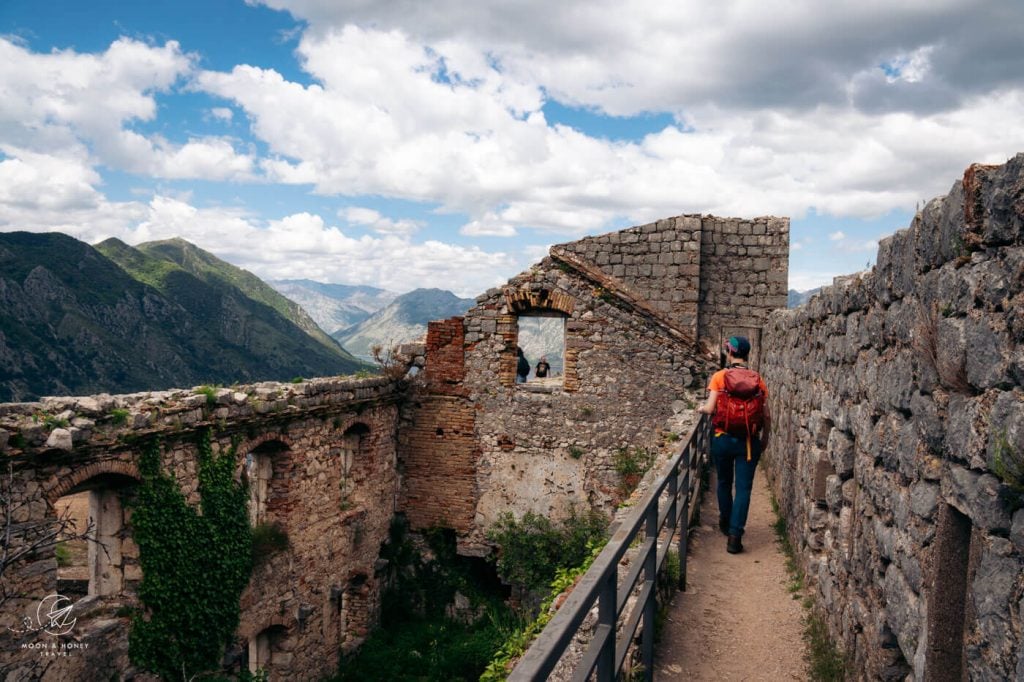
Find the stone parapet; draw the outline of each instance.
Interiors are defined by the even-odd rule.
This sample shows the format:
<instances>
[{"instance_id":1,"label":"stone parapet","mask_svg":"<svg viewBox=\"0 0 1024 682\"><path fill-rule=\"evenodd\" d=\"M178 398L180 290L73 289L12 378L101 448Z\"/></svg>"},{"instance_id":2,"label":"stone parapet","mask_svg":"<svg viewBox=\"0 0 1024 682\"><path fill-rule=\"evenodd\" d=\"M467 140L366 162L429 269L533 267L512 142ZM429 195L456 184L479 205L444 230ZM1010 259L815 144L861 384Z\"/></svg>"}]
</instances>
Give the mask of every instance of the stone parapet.
<instances>
[{"instance_id":1,"label":"stone parapet","mask_svg":"<svg viewBox=\"0 0 1024 682\"><path fill-rule=\"evenodd\" d=\"M792 537L833 633L844 646L860 679L1022 679L1024 671L1021 634L1024 585L1024 480L1024 154L1001 166L972 166L945 197L928 202L909 227L880 242L877 264L871 271L838 279L800 308L772 313L764 330L762 367L770 388L776 435L765 459Z\"/></svg>"}]
</instances>

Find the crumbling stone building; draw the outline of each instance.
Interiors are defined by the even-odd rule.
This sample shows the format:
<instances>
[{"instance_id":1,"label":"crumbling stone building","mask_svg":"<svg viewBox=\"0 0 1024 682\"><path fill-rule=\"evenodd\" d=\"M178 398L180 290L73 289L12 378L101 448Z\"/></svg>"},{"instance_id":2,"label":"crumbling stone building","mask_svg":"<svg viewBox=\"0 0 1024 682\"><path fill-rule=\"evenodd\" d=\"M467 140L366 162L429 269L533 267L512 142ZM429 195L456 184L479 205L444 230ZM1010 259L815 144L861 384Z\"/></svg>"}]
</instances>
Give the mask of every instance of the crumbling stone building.
<instances>
[{"instance_id":1,"label":"crumbling stone building","mask_svg":"<svg viewBox=\"0 0 1024 682\"><path fill-rule=\"evenodd\" d=\"M718 346L721 337L740 332L756 338L769 312L786 305L789 221L770 217L750 220L682 216L553 247L549 256L502 287L486 292L464 317L431 323L427 337L425 382L398 450L406 472L403 489L406 510L415 527L445 524L458 530L460 551L471 554L489 551L484 533L502 512L564 515L573 506L607 508L615 499L618 482L613 458L625 448L651 446L675 401L687 396L687 388L701 389L710 366L706 354L694 350ZM560 319L564 346L564 372L552 381L515 383L519 320L536 316ZM451 429L443 425L458 415Z\"/></svg>"},{"instance_id":2,"label":"crumbling stone building","mask_svg":"<svg viewBox=\"0 0 1024 682\"><path fill-rule=\"evenodd\" d=\"M77 398L48 398L38 403L0 405L0 448L12 471L3 488L12 524L47 524L66 508L91 517L103 551L90 551L78 566L60 566L52 545L28 557L3 575L8 597L0 614L5 646L0 653L0 672L8 679L99 679L134 673L127 656L128 607L138 606L139 549L132 539L130 497L140 480L139 454L159 439L162 470L172 474L191 505L198 505L197 444L199 433L209 431L214 453L233 453L238 479L248 483L250 522L283 529L288 543L261 556L241 600L241 623L223 665L228 669L267 669L272 679L315 679L336 670L340 653L358 646L378 617L385 564L379 556L395 513L405 514L414 528L441 526L454 529L463 555L487 553L486 529L503 511L563 514L573 504L607 508L618 496L613 457L619 449L651 446L675 402L700 391L712 361L701 349L740 329L755 337L771 310L785 305L789 224L784 218L746 220L682 216L556 247L541 263L481 296L466 316L432 323L420 359L422 375L413 382L390 379L317 379L298 383ZM562 375L541 382L514 383L519 319L529 316L556 318L562 329L565 364ZM41 600L66 592L74 595L74 625L60 635L18 627L23 618L37 619ZM75 645L51 656L41 645Z\"/></svg>"}]
</instances>

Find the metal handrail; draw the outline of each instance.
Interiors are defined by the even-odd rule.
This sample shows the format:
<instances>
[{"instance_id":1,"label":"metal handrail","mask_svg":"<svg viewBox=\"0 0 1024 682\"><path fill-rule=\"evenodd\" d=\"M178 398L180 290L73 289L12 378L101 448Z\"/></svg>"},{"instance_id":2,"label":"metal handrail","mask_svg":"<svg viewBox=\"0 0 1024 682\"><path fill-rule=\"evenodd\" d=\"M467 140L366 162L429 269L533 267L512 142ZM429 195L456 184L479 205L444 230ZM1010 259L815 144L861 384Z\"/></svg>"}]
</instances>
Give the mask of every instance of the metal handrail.
<instances>
[{"instance_id":1,"label":"metal handrail","mask_svg":"<svg viewBox=\"0 0 1024 682\"><path fill-rule=\"evenodd\" d=\"M596 669L598 682L610 682L616 678L626 658L630 645L642 621L641 657L646 680L653 679L654 627L657 576L666 561L668 550L682 522L688 529L696 505L692 504L699 491L702 469L708 458L710 419L703 414L683 446L644 497L617 529L561 607L520 660L507 679L514 682L546 680L566 651L596 601L598 608L598 621L587 649L573 674L573 680L588 680ZM642 528L646 539L621 585L618 579L619 563ZM677 533L680 564L679 590L686 590L686 559L688 532ZM639 594L629 614L624 613L629 597L642 581ZM667 497L664 511L659 507L663 494ZM620 632L619 621L625 621Z\"/></svg>"}]
</instances>

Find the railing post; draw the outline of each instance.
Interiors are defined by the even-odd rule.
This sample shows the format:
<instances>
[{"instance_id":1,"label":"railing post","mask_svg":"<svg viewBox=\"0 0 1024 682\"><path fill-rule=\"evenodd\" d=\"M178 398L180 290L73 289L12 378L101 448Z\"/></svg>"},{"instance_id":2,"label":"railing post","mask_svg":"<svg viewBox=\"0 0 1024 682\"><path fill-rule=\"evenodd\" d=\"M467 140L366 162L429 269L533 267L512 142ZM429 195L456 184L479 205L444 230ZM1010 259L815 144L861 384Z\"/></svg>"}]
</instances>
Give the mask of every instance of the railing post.
<instances>
[{"instance_id":1,"label":"railing post","mask_svg":"<svg viewBox=\"0 0 1024 682\"><path fill-rule=\"evenodd\" d=\"M659 497L655 496L648 507L646 517L645 540L653 540L649 550L644 558L644 570L645 582L651 586L646 602L643 606L642 659L644 670L644 679L649 682L653 680L653 669L657 589L657 556L658 552L657 541L659 533Z\"/></svg>"},{"instance_id":2,"label":"railing post","mask_svg":"<svg viewBox=\"0 0 1024 682\"><path fill-rule=\"evenodd\" d=\"M678 463L670 470L667 488L667 492L669 503L669 511L667 516L666 525L669 530L669 537L668 542L671 546L672 536L678 526L678 498L680 471L680 464Z\"/></svg>"},{"instance_id":3,"label":"railing post","mask_svg":"<svg viewBox=\"0 0 1024 682\"><path fill-rule=\"evenodd\" d=\"M597 681L602 682L614 682L616 676L615 665L615 658L617 615L617 597L616 593L617 573L617 566L612 566L599 594L598 626L608 626L609 633L599 655L597 665Z\"/></svg>"},{"instance_id":4,"label":"railing post","mask_svg":"<svg viewBox=\"0 0 1024 682\"><path fill-rule=\"evenodd\" d=\"M689 442L683 452L680 463L680 468L682 479L680 486L682 497L679 531L678 547L680 570L678 588L681 592L686 590L687 558L690 490L691 486L691 461L693 457L693 452Z\"/></svg>"}]
</instances>

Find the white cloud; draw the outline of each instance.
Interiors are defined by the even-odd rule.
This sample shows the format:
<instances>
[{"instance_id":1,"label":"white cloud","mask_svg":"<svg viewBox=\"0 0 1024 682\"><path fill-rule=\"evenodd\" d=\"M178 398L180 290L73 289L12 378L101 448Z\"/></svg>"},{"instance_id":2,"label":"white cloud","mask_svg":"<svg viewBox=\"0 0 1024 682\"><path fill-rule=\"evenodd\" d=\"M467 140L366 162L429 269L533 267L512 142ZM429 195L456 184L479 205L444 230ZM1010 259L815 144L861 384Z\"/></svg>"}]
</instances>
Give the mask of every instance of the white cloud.
<instances>
[{"instance_id":1,"label":"white cloud","mask_svg":"<svg viewBox=\"0 0 1024 682\"><path fill-rule=\"evenodd\" d=\"M642 0L567 0L556 3L533 0L513 3L485 0L468 4L457 0L373 2L362 0L263 0L262 4L286 10L311 24L306 36L318 39L347 25L373 26L382 31L399 30L423 43L439 47L453 42L501 63L503 71L518 81L540 83L560 101L596 107L619 116L666 109L684 117L695 103L710 103L735 109L757 110L764 107L812 109L822 104L839 105L846 101L845 87L853 73L901 59L905 75L923 76L925 62L933 78L948 83L951 97L941 108L947 109L976 94L1019 84L1019 74L1024 72L1024 54L1019 49L1019 30L1024 12L1019 3L1001 4L999 11L981 9L971 0L868 0L856 3L823 3L812 0L735 0L726 4L689 0L653 5ZM459 65L478 63L473 58L458 61Z\"/></svg>"},{"instance_id":2,"label":"white cloud","mask_svg":"<svg viewBox=\"0 0 1024 682\"><path fill-rule=\"evenodd\" d=\"M422 277L436 269L458 282L462 260L479 254L493 274L520 265L517 258L446 245L435 247L458 265L448 268L410 238L424 227L358 207L339 214L340 228L304 212L274 223L244 212L193 207L189 201L111 202L97 190L104 166L159 178L310 184L318 194L351 197L370 194L431 203L442 212L464 214L463 236L519 236L513 243L568 238L681 213L802 216L875 217L945 192L970 162L1001 162L1019 150L1024 136L1024 55L1018 44L1024 5L1012 2L990 13L965 0L880 0L826 5L812 0L651 3L627 0L497 2L321 0L263 0L307 20L296 53L312 84L292 83L276 71L240 64L228 72L205 71L173 40L160 47L122 38L93 56L68 50L42 54L0 38L0 224L35 229L58 225L92 234L163 234L177 228L269 270L309 267L329 278L335 269L319 255L344 244L339 261L361 278L406 276L364 249L381 248L416 262ZM245 125L266 147L233 138L186 135L171 140L151 134L162 100L184 87L225 99L208 116ZM542 107L550 99L607 115L670 112L677 122L633 141L612 141L549 121ZM842 236L831 251L874 249L872 240ZM281 256L249 252L270 237L278 239ZM371 228L376 235L356 240L343 234L349 225ZM472 288L487 278L467 265ZM231 248L232 239L254 240Z\"/></svg>"},{"instance_id":3,"label":"white cloud","mask_svg":"<svg viewBox=\"0 0 1024 682\"><path fill-rule=\"evenodd\" d=\"M314 20L297 51L316 85L291 83L274 71L239 65L231 73L203 72L196 77L199 87L241 106L274 155L259 166L275 182L312 183L320 194L372 194L439 203L443 211L468 214L464 236L513 236L530 227L569 237L685 212L748 216L770 214L800 217L809 209L834 216L875 217L940 193L973 161L1004 161L1024 139L1024 98L1019 87L1005 87L957 99L958 107L924 112L860 110L852 103L886 79L876 66L899 36L884 34L870 47L859 42L883 25L870 11L902 16L957 14L957 3L886 8L786 11L797 37L785 42L823 68L814 81L835 91L804 107L795 92L790 106L729 99L745 83L728 80L740 66L712 48L755 31L754 19L769 10L750 5L751 16L720 24L718 34L689 26L718 18L720 9L661 10L665 17L610 7L586 12L571 36L555 32L579 50L571 53L529 17L505 6L477 9L401 6L271 2ZM547 122L541 108L547 95L626 114L644 107L676 111L687 123L657 131L636 142L612 142ZM902 85L934 67L942 45L901 52ZM818 29L849 18L853 53L821 41ZM626 69L633 75L621 79L633 109L617 104L616 85L584 87L586 80ZM793 67L793 56L769 50L751 69ZM633 44L630 35L661 35L660 19L689 27L680 34ZM609 45L594 42L613 33L620 38ZM679 68L688 54L700 68ZM777 81L787 88L801 72Z\"/></svg>"},{"instance_id":4,"label":"white cloud","mask_svg":"<svg viewBox=\"0 0 1024 682\"><path fill-rule=\"evenodd\" d=\"M156 94L168 92L193 70L193 57L183 53L175 40L158 47L123 38L116 41L102 54L84 54L65 49L41 55L0 37L0 91L3 95L3 105L0 109L0 145L14 146L29 153L69 156L126 171L163 178L246 179L253 176L254 160L247 155L237 153L229 141L219 138L194 138L178 145L158 137L148 137L130 128L134 122L150 122L157 116Z\"/></svg>"},{"instance_id":5,"label":"white cloud","mask_svg":"<svg viewBox=\"0 0 1024 682\"><path fill-rule=\"evenodd\" d=\"M878 240L871 239L865 240L844 240L837 245L838 250L847 253L861 253L876 254L878 247Z\"/></svg>"},{"instance_id":6,"label":"white cloud","mask_svg":"<svg viewBox=\"0 0 1024 682\"><path fill-rule=\"evenodd\" d=\"M210 109L210 114L215 118L222 121L229 122L233 119L233 110L227 107L214 107Z\"/></svg>"},{"instance_id":7,"label":"white cloud","mask_svg":"<svg viewBox=\"0 0 1024 682\"><path fill-rule=\"evenodd\" d=\"M846 235L841 231L837 231L829 234L828 236L831 241L840 241L845 239Z\"/></svg>"},{"instance_id":8,"label":"white cloud","mask_svg":"<svg viewBox=\"0 0 1024 682\"><path fill-rule=\"evenodd\" d=\"M86 193L70 202L64 200L63 182L70 180L75 192L79 191L78 173L91 171L71 167L51 158L34 158L35 166L13 159L0 162L0 230L63 231L91 244L113 236L130 244L181 237L265 279L310 278L318 281L379 286L396 291L408 291L422 286L451 290L462 296L474 296L502 282L512 273L526 265L508 254L437 241L413 242L407 235L387 234L377 237L352 238L314 213L296 213L268 223L240 208L199 208L182 199L161 195L153 196L149 202L108 202L100 193ZM36 205L22 206L7 202L6 187L24 173L29 175L53 170L53 192L40 198Z\"/></svg>"},{"instance_id":9,"label":"white cloud","mask_svg":"<svg viewBox=\"0 0 1024 682\"><path fill-rule=\"evenodd\" d=\"M394 220L381 215L377 210L361 207L349 207L338 212L339 216L351 224L368 227L374 231L381 234L410 235L416 232L423 227L423 222L407 219Z\"/></svg>"},{"instance_id":10,"label":"white cloud","mask_svg":"<svg viewBox=\"0 0 1024 682\"><path fill-rule=\"evenodd\" d=\"M100 198L93 185L99 181L99 175L91 168L85 164L46 154L40 154L0 144L0 149L8 158L0 162L0 205L9 205L44 211L71 210L96 206Z\"/></svg>"}]
</instances>

